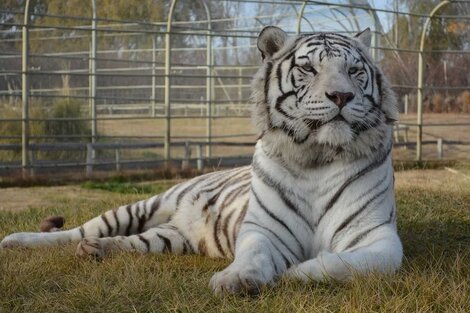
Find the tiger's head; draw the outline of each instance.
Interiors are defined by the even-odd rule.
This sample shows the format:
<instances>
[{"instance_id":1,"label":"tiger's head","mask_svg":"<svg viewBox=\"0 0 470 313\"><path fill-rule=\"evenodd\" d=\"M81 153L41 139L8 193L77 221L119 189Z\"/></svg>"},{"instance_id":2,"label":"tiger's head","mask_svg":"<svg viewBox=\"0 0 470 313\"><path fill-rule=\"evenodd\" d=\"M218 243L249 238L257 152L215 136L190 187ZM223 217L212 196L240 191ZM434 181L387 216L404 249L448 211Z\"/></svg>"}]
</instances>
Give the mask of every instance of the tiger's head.
<instances>
[{"instance_id":1,"label":"tiger's head","mask_svg":"<svg viewBox=\"0 0 470 313\"><path fill-rule=\"evenodd\" d=\"M256 75L253 86L253 99L255 103L254 120L258 129L263 135L282 145L282 149L310 151L314 162L327 162L343 156L372 152L385 140L390 130L390 122L398 118L395 98L387 82L368 54L371 38L371 30L367 29L353 37L349 37L335 33L320 33L301 35L290 39L282 29L269 25L260 32L257 44L263 58L263 66Z\"/></svg>"}]
</instances>

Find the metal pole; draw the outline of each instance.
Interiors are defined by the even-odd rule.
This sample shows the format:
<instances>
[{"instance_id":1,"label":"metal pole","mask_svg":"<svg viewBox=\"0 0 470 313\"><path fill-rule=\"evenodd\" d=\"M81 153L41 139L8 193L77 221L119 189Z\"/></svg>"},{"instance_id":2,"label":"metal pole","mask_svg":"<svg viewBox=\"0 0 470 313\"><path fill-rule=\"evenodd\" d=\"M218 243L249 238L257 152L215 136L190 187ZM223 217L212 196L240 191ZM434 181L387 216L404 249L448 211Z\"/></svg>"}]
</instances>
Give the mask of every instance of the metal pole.
<instances>
[{"instance_id":1,"label":"metal pole","mask_svg":"<svg viewBox=\"0 0 470 313\"><path fill-rule=\"evenodd\" d=\"M438 138L437 141L437 156L440 161L443 157L443 140L442 138Z\"/></svg>"},{"instance_id":2,"label":"metal pole","mask_svg":"<svg viewBox=\"0 0 470 313\"><path fill-rule=\"evenodd\" d=\"M197 170L202 170L204 166L204 162L202 153L202 149L201 145L197 145L196 147L197 157Z\"/></svg>"},{"instance_id":3,"label":"metal pole","mask_svg":"<svg viewBox=\"0 0 470 313\"><path fill-rule=\"evenodd\" d=\"M444 76L445 86L448 87L447 70L447 62L445 59L443 62L444 72ZM449 96L449 90L450 89L446 88L446 100Z\"/></svg>"},{"instance_id":4,"label":"metal pole","mask_svg":"<svg viewBox=\"0 0 470 313\"><path fill-rule=\"evenodd\" d=\"M417 135L416 154L416 158L418 161L422 160L422 136L423 118L422 114L423 100L423 88L424 62L423 58L424 44L426 36L426 32L429 25L431 19L438 10L451 2L446 0L440 3L434 7L430 14L427 18L424 24L421 35L419 55L418 64L418 75L417 98Z\"/></svg>"},{"instance_id":5,"label":"metal pole","mask_svg":"<svg viewBox=\"0 0 470 313\"><path fill-rule=\"evenodd\" d=\"M398 26L399 16L398 11L399 7L398 0L394 0L394 10L398 13L395 13L395 20L394 35L395 47L398 48L399 46L399 24Z\"/></svg>"},{"instance_id":6,"label":"metal pole","mask_svg":"<svg viewBox=\"0 0 470 313\"><path fill-rule=\"evenodd\" d=\"M165 84L164 82L165 89L164 93L165 115L165 127L164 150L164 154L167 166L168 165L171 157L170 147L171 141L171 102L170 104L171 96L171 82L170 78L171 68L171 34L172 20L177 0L172 0L169 11L168 15L165 39Z\"/></svg>"},{"instance_id":7,"label":"metal pole","mask_svg":"<svg viewBox=\"0 0 470 313\"><path fill-rule=\"evenodd\" d=\"M409 100L409 96L407 93L404 98L404 114L407 115L408 113Z\"/></svg>"},{"instance_id":8,"label":"metal pole","mask_svg":"<svg viewBox=\"0 0 470 313\"><path fill-rule=\"evenodd\" d=\"M371 46L371 56L374 62L377 62L378 57L377 54L377 48L376 50L377 44L377 35L375 30L373 33L372 31Z\"/></svg>"},{"instance_id":9,"label":"metal pole","mask_svg":"<svg viewBox=\"0 0 470 313\"><path fill-rule=\"evenodd\" d=\"M241 66L238 70L239 79L238 80L238 102L239 106L238 106L239 108L241 104L242 106L243 93L242 89L243 81L243 77L242 79L243 73L243 69Z\"/></svg>"},{"instance_id":10,"label":"metal pole","mask_svg":"<svg viewBox=\"0 0 470 313\"><path fill-rule=\"evenodd\" d=\"M303 16L307 3L307 1L304 1L301 7L299 14L297 18L297 24L296 33L298 36L301 32L301 23Z\"/></svg>"},{"instance_id":11,"label":"metal pole","mask_svg":"<svg viewBox=\"0 0 470 313\"><path fill-rule=\"evenodd\" d=\"M212 41L211 30L211 14L209 9L206 3L206 1L202 1L206 13L207 19L207 25L206 48L206 65L207 63L206 72L206 106L207 106L206 110L207 114L206 127L207 142L206 149L206 157L209 158L212 156L212 147L211 143L212 139L212 114L213 80L212 76L213 72L212 70L213 64Z\"/></svg>"},{"instance_id":12,"label":"metal pole","mask_svg":"<svg viewBox=\"0 0 470 313\"><path fill-rule=\"evenodd\" d=\"M157 39L155 35L152 38L152 86L151 91L152 111L152 116L155 117L156 115L156 43Z\"/></svg>"},{"instance_id":13,"label":"metal pole","mask_svg":"<svg viewBox=\"0 0 470 313\"><path fill-rule=\"evenodd\" d=\"M26 0L25 6L24 17L24 23L22 29L22 172L23 178L26 178L28 173L27 173L29 162L28 155L29 157L29 79L28 75L29 65L29 32L28 28L30 20L30 0Z\"/></svg>"},{"instance_id":14,"label":"metal pole","mask_svg":"<svg viewBox=\"0 0 470 313\"><path fill-rule=\"evenodd\" d=\"M91 117L91 140L92 144L96 143L97 130L96 109L96 69L97 47L97 25L96 4L96 0L91 0L92 6L92 24L90 52L89 67L89 102ZM93 148L92 153L92 158L95 159L95 151Z\"/></svg>"},{"instance_id":15,"label":"metal pole","mask_svg":"<svg viewBox=\"0 0 470 313\"><path fill-rule=\"evenodd\" d=\"M380 38L377 32L378 32L383 35L383 29L379 19L375 11L371 10L370 9L369 13L374 19L374 32L372 32L372 59L376 62L377 62L379 57L377 48L380 44Z\"/></svg>"}]
</instances>

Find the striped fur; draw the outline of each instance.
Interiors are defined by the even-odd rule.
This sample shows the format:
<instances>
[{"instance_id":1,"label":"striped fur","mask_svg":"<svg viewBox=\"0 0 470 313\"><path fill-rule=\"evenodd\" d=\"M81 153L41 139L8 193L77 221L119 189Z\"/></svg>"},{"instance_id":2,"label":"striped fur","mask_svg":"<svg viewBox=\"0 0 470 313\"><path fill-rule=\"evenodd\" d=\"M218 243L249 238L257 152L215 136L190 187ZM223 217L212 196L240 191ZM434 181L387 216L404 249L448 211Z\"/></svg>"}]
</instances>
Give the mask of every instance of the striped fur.
<instances>
[{"instance_id":1,"label":"striped fur","mask_svg":"<svg viewBox=\"0 0 470 313\"><path fill-rule=\"evenodd\" d=\"M146 253L197 253L209 256L234 258L233 263L210 280L211 288L217 293L259 292L261 286L273 284L280 275L306 280L330 278L347 281L355 272L364 273L372 271L391 273L401 265L402 247L396 231L396 209L393 190L393 170L391 164L391 127L389 122L397 117L394 97L386 80L367 54L368 30L353 38L332 34L313 34L290 38L279 28L269 27L262 31L257 43L265 61L253 81L254 122L262 135L256 145L252 165L208 174L187 181L149 199L108 211L78 227L69 230L37 233L15 233L3 239L1 248L48 246L78 241L77 254L101 257L114 250L128 250Z\"/></svg>"}]
</instances>

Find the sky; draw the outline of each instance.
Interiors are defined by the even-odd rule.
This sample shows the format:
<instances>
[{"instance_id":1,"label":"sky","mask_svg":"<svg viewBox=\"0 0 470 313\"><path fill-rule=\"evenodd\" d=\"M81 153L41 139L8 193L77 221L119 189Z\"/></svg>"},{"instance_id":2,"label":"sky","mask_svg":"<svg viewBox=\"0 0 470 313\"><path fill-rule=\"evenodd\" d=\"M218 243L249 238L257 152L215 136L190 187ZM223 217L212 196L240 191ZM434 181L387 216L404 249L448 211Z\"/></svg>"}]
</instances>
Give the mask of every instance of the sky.
<instances>
[{"instance_id":1,"label":"sky","mask_svg":"<svg viewBox=\"0 0 470 313\"><path fill-rule=\"evenodd\" d=\"M357 31L369 27L374 30L374 20L367 11L358 9L354 10L354 14L347 8L322 5L311 3L305 8L304 15L304 19L302 22L302 31ZM292 15L281 20L276 24L285 30L294 32L296 29L296 12L300 12L301 4L284 6L280 5L276 9L272 9L271 13L275 15L282 11L282 9L287 9L288 14ZM352 3L359 5L367 5L367 2L372 8L385 9L393 9L393 0L321 0L332 4L339 3L343 4ZM377 12L377 16L384 31L387 32L392 26L394 19L394 15L382 12ZM257 12L256 8L258 4L244 2L242 12L239 12L239 17L246 18L252 17L253 20ZM258 18L259 23L258 27L272 23L277 20L274 17L271 21L269 18ZM270 8L274 6L267 0L264 5L265 12L269 12Z\"/></svg>"}]
</instances>

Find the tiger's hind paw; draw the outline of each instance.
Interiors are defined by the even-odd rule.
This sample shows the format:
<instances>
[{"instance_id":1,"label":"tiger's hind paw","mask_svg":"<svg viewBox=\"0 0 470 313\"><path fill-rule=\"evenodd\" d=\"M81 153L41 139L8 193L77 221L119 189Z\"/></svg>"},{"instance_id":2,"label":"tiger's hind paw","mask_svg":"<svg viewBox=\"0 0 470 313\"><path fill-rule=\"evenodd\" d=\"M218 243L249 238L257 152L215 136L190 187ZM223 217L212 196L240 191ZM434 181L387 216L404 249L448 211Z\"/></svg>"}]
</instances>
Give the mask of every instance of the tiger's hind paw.
<instances>
[{"instance_id":1,"label":"tiger's hind paw","mask_svg":"<svg viewBox=\"0 0 470 313\"><path fill-rule=\"evenodd\" d=\"M95 259L100 259L104 257L104 249L102 244L101 243L99 238L85 238L80 241L78 245L75 253L77 257L83 258L91 256Z\"/></svg>"},{"instance_id":2,"label":"tiger's hind paw","mask_svg":"<svg viewBox=\"0 0 470 313\"><path fill-rule=\"evenodd\" d=\"M17 240L11 239L5 239L0 242L0 250L5 249L11 249L21 247L21 243Z\"/></svg>"},{"instance_id":3,"label":"tiger's hind paw","mask_svg":"<svg viewBox=\"0 0 470 313\"><path fill-rule=\"evenodd\" d=\"M12 249L16 248L27 247L27 242L30 234L24 233L13 233L3 238L0 243L0 250L3 249Z\"/></svg>"}]
</instances>

